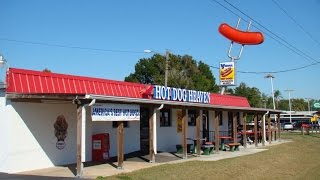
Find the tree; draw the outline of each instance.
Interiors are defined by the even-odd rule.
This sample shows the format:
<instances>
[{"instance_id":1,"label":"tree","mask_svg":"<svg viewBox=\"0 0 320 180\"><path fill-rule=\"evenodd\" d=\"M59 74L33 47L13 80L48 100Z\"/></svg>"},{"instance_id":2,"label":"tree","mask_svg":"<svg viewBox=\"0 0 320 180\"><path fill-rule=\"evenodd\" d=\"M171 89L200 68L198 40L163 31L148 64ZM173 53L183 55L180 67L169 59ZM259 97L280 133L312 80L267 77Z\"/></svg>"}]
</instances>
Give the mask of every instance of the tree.
<instances>
[{"instance_id":1,"label":"tree","mask_svg":"<svg viewBox=\"0 0 320 180\"><path fill-rule=\"evenodd\" d=\"M46 72L51 73L51 70L47 68L45 68L45 70L44 68L42 72Z\"/></svg>"},{"instance_id":2,"label":"tree","mask_svg":"<svg viewBox=\"0 0 320 180\"><path fill-rule=\"evenodd\" d=\"M245 83L241 82L239 86L235 88L234 93L237 96L242 96L247 98L252 108L253 107L261 107L262 103L261 93L258 88L254 87L251 88L246 85Z\"/></svg>"},{"instance_id":3,"label":"tree","mask_svg":"<svg viewBox=\"0 0 320 180\"><path fill-rule=\"evenodd\" d=\"M305 100L301 98L297 99L292 99L291 101L292 107L291 109L295 111L306 111L308 104L307 106L307 102L305 102Z\"/></svg>"},{"instance_id":4,"label":"tree","mask_svg":"<svg viewBox=\"0 0 320 180\"><path fill-rule=\"evenodd\" d=\"M170 54L169 66L168 73L168 86L180 88L192 89L196 90L212 92L218 92L219 89L215 82L215 79L211 71L209 66L201 61L199 63L195 60L191 56L187 55L182 56L178 55ZM151 58L144 58L139 60L135 67L135 72L130 74L129 76L125 77L125 81L130 82L137 82L145 84L153 84L164 85L165 77L165 66L166 60L164 56L158 54L154 54Z\"/></svg>"},{"instance_id":5,"label":"tree","mask_svg":"<svg viewBox=\"0 0 320 180\"><path fill-rule=\"evenodd\" d=\"M282 98L281 92L279 90L275 90L274 93L274 95L276 110L279 106L279 102L280 98Z\"/></svg>"}]
</instances>

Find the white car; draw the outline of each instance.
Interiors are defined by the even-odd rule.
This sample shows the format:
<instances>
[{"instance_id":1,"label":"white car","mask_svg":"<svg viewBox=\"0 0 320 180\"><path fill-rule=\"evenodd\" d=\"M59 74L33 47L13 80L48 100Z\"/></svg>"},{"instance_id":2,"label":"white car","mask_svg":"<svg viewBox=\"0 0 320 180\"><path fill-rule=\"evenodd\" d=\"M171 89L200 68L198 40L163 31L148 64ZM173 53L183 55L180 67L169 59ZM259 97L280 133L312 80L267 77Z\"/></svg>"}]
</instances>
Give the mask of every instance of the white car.
<instances>
[{"instance_id":1,"label":"white car","mask_svg":"<svg viewBox=\"0 0 320 180\"><path fill-rule=\"evenodd\" d=\"M293 130L293 124L289 122L285 122L287 123L284 123L284 125L283 129L286 130Z\"/></svg>"}]
</instances>

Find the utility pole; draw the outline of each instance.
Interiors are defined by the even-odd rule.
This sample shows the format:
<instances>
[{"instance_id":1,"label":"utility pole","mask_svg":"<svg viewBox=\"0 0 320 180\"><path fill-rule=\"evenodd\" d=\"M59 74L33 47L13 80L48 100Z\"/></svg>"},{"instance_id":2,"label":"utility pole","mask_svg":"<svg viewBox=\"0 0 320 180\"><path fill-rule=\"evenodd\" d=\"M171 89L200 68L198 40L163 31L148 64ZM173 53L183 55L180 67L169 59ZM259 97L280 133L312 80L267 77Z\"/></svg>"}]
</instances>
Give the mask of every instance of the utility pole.
<instances>
[{"instance_id":1,"label":"utility pole","mask_svg":"<svg viewBox=\"0 0 320 180\"><path fill-rule=\"evenodd\" d=\"M168 49L166 51L166 57L165 72L165 88L167 88L168 74L168 70L169 56L170 53Z\"/></svg>"},{"instance_id":2,"label":"utility pole","mask_svg":"<svg viewBox=\"0 0 320 180\"><path fill-rule=\"evenodd\" d=\"M289 109L290 113L289 111L290 117L290 123L292 123L291 112L291 96L290 95L292 91L295 91L293 90L288 89L284 91L288 92L289 100Z\"/></svg>"},{"instance_id":3,"label":"utility pole","mask_svg":"<svg viewBox=\"0 0 320 180\"><path fill-rule=\"evenodd\" d=\"M308 111L311 116L310 106L310 102L311 98L304 98L307 100L308 104Z\"/></svg>"},{"instance_id":4,"label":"utility pole","mask_svg":"<svg viewBox=\"0 0 320 180\"><path fill-rule=\"evenodd\" d=\"M272 74L268 74L264 77L266 78L270 78L271 82L272 97L273 99L273 109L275 109L275 100L274 93L273 82L273 78L275 78Z\"/></svg>"},{"instance_id":5,"label":"utility pole","mask_svg":"<svg viewBox=\"0 0 320 180\"><path fill-rule=\"evenodd\" d=\"M266 78L270 78L271 84L272 97L273 101L273 109L276 109L275 104L274 92L273 83L273 78L275 78L272 74L268 74L264 77ZM278 115L274 114L274 121L277 122L277 116Z\"/></svg>"}]
</instances>

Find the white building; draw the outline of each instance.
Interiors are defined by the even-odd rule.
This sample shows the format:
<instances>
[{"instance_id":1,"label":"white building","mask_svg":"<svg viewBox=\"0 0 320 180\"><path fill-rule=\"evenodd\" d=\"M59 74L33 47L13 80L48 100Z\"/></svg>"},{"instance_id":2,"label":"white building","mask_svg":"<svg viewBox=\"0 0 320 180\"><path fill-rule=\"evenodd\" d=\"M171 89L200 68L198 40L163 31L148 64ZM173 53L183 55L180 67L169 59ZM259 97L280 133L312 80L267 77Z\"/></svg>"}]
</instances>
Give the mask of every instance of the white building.
<instances>
[{"instance_id":1,"label":"white building","mask_svg":"<svg viewBox=\"0 0 320 180\"><path fill-rule=\"evenodd\" d=\"M76 163L78 168L77 174L81 176L81 162L92 161L92 135L102 133L110 133L110 156L117 156L122 168L123 154L143 150L150 152L150 161L154 161L153 155L159 151L176 151L176 144L182 144L184 158L186 154L186 138L200 139L204 137L199 132L206 130L218 132L225 131L231 136L235 137L238 125L242 123L247 113L262 116L268 113L277 113L281 111L256 108L251 108L246 98L226 95L222 95L175 88L158 93L167 93L171 95L155 97L155 86L92 78L21 69L9 68L6 79L6 88L2 88L0 94L0 125L1 129L0 136L1 149L0 154L0 172L11 173ZM96 105L105 105L102 115L110 105L114 107L112 121L105 116L99 121L93 121L91 108L88 103ZM125 110L134 110L139 108L138 119L130 120L132 114L124 115ZM219 133L215 133L213 137L206 137L213 140L219 144ZM183 96L174 98L173 90Z\"/></svg>"}]
</instances>

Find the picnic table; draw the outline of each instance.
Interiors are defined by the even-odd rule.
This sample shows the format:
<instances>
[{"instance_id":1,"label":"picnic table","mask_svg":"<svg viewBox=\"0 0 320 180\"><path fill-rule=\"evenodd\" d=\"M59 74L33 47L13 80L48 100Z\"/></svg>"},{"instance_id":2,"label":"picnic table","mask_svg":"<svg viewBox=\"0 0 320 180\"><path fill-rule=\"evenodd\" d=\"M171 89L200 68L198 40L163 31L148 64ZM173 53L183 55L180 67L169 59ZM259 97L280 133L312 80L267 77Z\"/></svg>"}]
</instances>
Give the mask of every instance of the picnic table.
<instances>
[{"instance_id":1,"label":"picnic table","mask_svg":"<svg viewBox=\"0 0 320 180\"><path fill-rule=\"evenodd\" d=\"M213 154L214 150L214 145L212 144L204 144L201 146L203 150L203 154L206 155L208 155Z\"/></svg>"},{"instance_id":2,"label":"picnic table","mask_svg":"<svg viewBox=\"0 0 320 180\"><path fill-rule=\"evenodd\" d=\"M193 145L192 150L191 149L192 154L196 154L197 152L196 153L197 149L197 139L195 138L187 138L185 139L193 141ZM200 141L206 140L207 139L200 138Z\"/></svg>"},{"instance_id":3,"label":"picnic table","mask_svg":"<svg viewBox=\"0 0 320 180\"><path fill-rule=\"evenodd\" d=\"M228 136L220 136L219 139L221 139L221 150L225 151L226 149L224 140L227 139L232 139L232 137Z\"/></svg>"}]
</instances>

